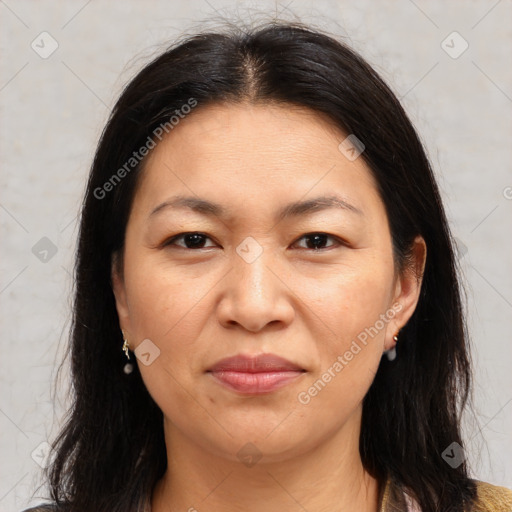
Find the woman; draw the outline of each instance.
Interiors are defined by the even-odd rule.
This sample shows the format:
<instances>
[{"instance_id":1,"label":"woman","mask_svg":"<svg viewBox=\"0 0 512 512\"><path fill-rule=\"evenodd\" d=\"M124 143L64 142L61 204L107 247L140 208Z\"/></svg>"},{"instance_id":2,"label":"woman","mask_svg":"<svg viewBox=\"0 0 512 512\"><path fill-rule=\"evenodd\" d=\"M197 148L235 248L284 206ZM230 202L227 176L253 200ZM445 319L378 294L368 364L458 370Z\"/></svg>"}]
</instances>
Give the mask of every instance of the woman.
<instances>
[{"instance_id":1,"label":"woman","mask_svg":"<svg viewBox=\"0 0 512 512\"><path fill-rule=\"evenodd\" d=\"M299 24L272 23L252 30L200 34L179 42L144 68L124 90L102 135L91 172L82 213L76 269L76 295L70 347L75 402L56 444L48 476L54 504L50 510L83 512L281 510L433 511L511 510L512 491L470 479L463 454L459 420L469 394L471 373L452 240L433 174L421 143L398 101L372 68L350 49L326 35Z\"/></svg>"}]
</instances>

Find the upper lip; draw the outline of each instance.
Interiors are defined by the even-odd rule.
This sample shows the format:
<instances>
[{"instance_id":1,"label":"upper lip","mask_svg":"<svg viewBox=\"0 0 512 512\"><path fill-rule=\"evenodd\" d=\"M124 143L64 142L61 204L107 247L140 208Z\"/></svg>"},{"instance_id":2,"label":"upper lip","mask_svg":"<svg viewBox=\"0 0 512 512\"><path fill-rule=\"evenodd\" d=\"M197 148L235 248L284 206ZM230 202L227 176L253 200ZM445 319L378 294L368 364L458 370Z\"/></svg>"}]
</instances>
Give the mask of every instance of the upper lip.
<instances>
[{"instance_id":1,"label":"upper lip","mask_svg":"<svg viewBox=\"0 0 512 512\"><path fill-rule=\"evenodd\" d=\"M220 360L211 367L208 371L213 372L229 371L249 373L284 372L285 371L305 371L300 366L281 357L273 354L262 354L256 356L242 355L238 355Z\"/></svg>"}]
</instances>

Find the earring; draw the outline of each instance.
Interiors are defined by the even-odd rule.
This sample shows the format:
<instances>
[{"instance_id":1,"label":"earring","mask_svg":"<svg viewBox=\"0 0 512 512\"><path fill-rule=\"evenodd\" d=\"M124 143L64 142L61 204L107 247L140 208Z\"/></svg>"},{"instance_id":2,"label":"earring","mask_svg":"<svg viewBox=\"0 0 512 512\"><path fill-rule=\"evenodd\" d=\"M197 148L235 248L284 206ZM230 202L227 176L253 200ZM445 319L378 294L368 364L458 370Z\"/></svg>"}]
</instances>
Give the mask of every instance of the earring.
<instances>
[{"instance_id":1,"label":"earring","mask_svg":"<svg viewBox=\"0 0 512 512\"><path fill-rule=\"evenodd\" d=\"M121 330L122 332L124 344L123 342L122 350L126 353L125 354L128 360L130 360L129 349L129 343L123 330ZM128 375L128 374L132 373L133 369L133 365L130 363L126 363L123 369L124 373Z\"/></svg>"},{"instance_id":2,"label":"earring","mask_svg":"<svg viewBox=\"0 0 512 512\"><path fill-rule=\"evenodd\" d=\"M394 347L390 349L385 351L387 357L389 361L393 361L396 357L396 346L394 346ZM392 337L396 344L398 341L398 337L399 331L397 331L397 333Z\"/></svg>"}]
</instances>

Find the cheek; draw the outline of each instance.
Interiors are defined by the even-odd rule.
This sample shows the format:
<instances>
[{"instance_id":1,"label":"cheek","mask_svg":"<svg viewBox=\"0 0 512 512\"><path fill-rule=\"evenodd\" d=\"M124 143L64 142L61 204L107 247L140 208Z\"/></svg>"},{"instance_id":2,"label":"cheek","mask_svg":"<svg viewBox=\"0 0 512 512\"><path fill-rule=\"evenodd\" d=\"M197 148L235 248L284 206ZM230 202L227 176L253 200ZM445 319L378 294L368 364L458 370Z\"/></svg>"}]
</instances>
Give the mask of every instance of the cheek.
<instances>
[{"instance_id":1,"label":"cheek","mask_svg":"<svg viewBox=\"0 0 512 512\"><path fill-rule=\"evenodd\" d=\"M329 332L327 346L337 350L342 349L345 344L356 337L360 333L373 326L390 306L394 284L392 263L387 265L366 263L357 267L339 269L319 282L311 281L309 287L303 289L302 293L308 306L312 308L323 321ZM380 331L385 331L381 326Z\"/></svg>"},{"instance_id":2,"label":"cheek","mask_svg":"<svg viewBox=\"0 0 512 512\"><path fill-rule=\"evenodd\" d=\"M199 279L184 278L179 269L171 269L147 257L147 261L137 260L127 262L126 287L129 300L130 317L133 328L136 347L142 340L149 339L158 349L158 356L147 367L139 358L137 362L146 388L157 404L168 415L172 415L174 411L187 411L188 420L200 415L200 410L195 410L194 401L190 401L190 394L186 391L194 388L195 369L198 365L197 360L197 341L200 337L201 323L198 319L198 315L204 314L205 296L209 284L207 278Z\"/></svg>"},{"instance_id":3,"label":"cheek","mask_svg":"<svg viewBox=\"0 0 512 512\"><path fill-rule=\"evenodd\" d=\"M161 342L172 338L174 333L187 333L199 325L192 319L199 312L208 290L212 288L215 282L206 275L194 277L188 277L178 268L170 268L155 262L148 257L146 261L134 261L126 274L128 278L126 283L129 300L130 316L135 321L138 338L144 337L153 338ZM189 337L185 335L181 341L186 344Z\"/></svg>"},{"instance_id":4,"label":"cheek","mask_svg":"<svg viewBox=\"0 0 512 512\"><path fill-rule=\"evenodd\" d=\"M198 346L208 302L208 291L213 288L215 281L205 275L200 278L184 277L184 272L175 268L171 269L148 258L146 262L139 260L127 261L126 286L129 302L130 318L133 331L135 349L143 340L149 339L157 348L158 357L148 366L144 365L141 358L137 362L145 385L155 401L164 410L171 404L181 410L189 410L190 398L184 390L194 388L194 381L200 368L201 360L201 352Z\"/></svg>"},{"instance_id":5,"label":"cheek","mask_svg":"<svg viewBox=\"0 0 512 512\"><path fill-rule=\"evenodd\" d=\"M349 270L345 269L326 279L322 286L313 286L303 293L309 300L308 304L318 317L322 319L325 327L323 336L316 335L316 347L319 363L316 371L312 373L297 397L299 402L305 405L314 416L326 420L334 415L341 419L346 417L361 402L369 388L377 371L382 355L387 323L392 316L386 317L386 312L390 311L393 286L393 268L391 260L388 264L372 265L367 264L362 268Z\"/></svg>"}]
</instances>

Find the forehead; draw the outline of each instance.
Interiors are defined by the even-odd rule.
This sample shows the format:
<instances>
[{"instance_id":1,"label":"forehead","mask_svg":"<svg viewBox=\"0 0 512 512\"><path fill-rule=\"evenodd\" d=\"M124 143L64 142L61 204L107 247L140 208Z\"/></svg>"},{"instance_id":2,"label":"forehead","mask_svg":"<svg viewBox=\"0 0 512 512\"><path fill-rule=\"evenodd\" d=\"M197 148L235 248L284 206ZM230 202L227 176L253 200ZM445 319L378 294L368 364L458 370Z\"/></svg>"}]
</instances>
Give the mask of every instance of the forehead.
<instances>
[{"instance_id":1,"label":"forehead","mask_svg":"<svg viewBox=\"0 0 512 512\"><path fill-rule=\"evenodd\" d=\"M198 107L178 123L165 139L153 152L149 160L158 156L167 149L179 150L180 156L187 152L186 161L191 164L207 157L212 160L218 157L224 160L243 160L248 162L255 157L280 159L290 158L303 160L313 155L318 158L318 151L339 157L338 143L347 136L326 115L296 105L278 104L222 103Z\"/></svg>"},{"instance_id":2,"label":"forehead","mask_svg":"<svg viewBox=\"0 0 512 512\"><path fill-rule=\"evenodd\" d=\"M348 136L326 116L305 108L283 104L216 104L203 107L199 106L179 123L147 157L137 197L154 205L165 200L169 193L176 190L222 202L222 197L238 204L242 208L256 202L281 201L286 196L291 200L338 191L343 196L350 195L357 203L366 195L368 199L379 200L372 173L361 158L351 161L340 151L339 145Z\"/></svg>"}]
</instances>

